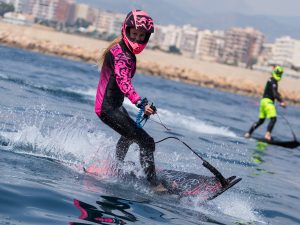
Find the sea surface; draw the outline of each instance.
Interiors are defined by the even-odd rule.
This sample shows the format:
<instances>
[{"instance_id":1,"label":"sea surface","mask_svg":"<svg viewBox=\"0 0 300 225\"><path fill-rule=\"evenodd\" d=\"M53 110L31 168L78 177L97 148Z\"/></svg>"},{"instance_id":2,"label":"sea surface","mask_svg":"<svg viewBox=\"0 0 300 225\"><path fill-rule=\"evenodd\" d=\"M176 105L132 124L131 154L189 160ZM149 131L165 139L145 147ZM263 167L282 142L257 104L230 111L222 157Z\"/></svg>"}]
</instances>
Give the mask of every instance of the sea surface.
<instances>
[{"instance_id":1,"label":"sea surface","mask_svg":"<svg viewBox=\"0 0 300 225\"><path fill-rule=\"evenodd\" d=\"M257 118L259 99L237 95L140 74L135 75L133 82L138 93L154 103L158 110L158 115L153 115L143 128L157 141L168 136L175 136L186 143L227 177L234 175L242 178L241 182L213 200L206 202L197 197L180 199L175 196L155 194L144 182L128 182L106 174L99 176L84 173L83 168L93 165L105 168L114 163L115 144L120 136L101 122L94 112L94 97L99 78L97 66L54 56L49 56L8 47L0 46L0 220L0 224L14 225L55 224L187 224L275 224L281 225L300 224L300 148L290 149L270 145L250 139L244 139L243 134ZM157 168L170 169L207 175L211 175L209 171L202 166L202 161L186 147L178 141L170 139L156 145L155 158ZM278 108L278 120L273 133L275 138L283 140L293 140L292 131L300 138L300 107L289 106L285 109ZM138 145L132 144L125 161L132 161L139 165ZM134 120L138 111L127 99L124 104ZM266 129L267 122L255 132L262 137ZM169 131L159 124L160 119Z\"/></svg>"}]
</instances>

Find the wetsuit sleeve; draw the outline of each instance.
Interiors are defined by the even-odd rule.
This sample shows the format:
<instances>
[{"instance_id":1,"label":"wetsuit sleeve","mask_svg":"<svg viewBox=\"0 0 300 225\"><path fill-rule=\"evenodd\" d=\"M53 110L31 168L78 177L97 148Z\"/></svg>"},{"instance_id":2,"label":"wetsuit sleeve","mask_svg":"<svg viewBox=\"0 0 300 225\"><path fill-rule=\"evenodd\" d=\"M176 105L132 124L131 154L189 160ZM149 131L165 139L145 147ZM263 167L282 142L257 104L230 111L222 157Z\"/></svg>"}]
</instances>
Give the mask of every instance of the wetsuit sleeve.
<instances>
[{"instance_id":1,"label":"wetsuit sleeve","mask_svg":"<svg viewBox=\"0 0 300 225\"><path fill-rule=\"evenodd\" d=\"M282 102L282 99L281 95L278 91L278 87L276 83L272 83L272 89L274 98L278 100L280 102Z\"/></svg>"},{"instance_id":2,"label":"wetsuit sleeve","mask_svg":"<svg viewBox=\"0 0 300 225\"><path fill-rule=\"evenodd\" d=\"M142 98L137 94L137 93L134 88L131 81L132 75L131 73L135 71L135 62L123 52L121 52L121 53L115 56L114 59L114 72L116 77L116 81L120 89L129 100L134 104L139 100Z\"/></svg>"}]
</instances>

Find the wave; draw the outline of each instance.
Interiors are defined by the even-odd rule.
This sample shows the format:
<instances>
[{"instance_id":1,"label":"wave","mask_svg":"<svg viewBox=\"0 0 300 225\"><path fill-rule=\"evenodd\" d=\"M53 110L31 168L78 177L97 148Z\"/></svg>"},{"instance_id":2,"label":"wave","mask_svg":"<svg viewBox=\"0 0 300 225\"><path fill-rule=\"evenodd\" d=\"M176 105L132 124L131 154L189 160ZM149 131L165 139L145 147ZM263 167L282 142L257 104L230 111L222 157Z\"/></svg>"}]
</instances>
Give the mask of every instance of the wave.
<instances>
[{"instance_id":1,"label":"wave","mask_svg":"<svg viewBox=\"0 0 300 225\"><path fill-rule=\"evenodd\" d=\"M25 80L18 78L14 78L1 74L0 75L0 80L2 80L23 86L28 87L30 91L36 90L41 91L45 93L50 94L56 97L64 97L69 99L70 100L82 103L85 103L94 104L94 99L91 98L91 97L93 93L92 89L84 90L69 88L55 88L45 85L37 85L33 83L25 81Z\"/></svg>"},{"instance_id":2,"label":"wave","mask_svg":"<svg viewBox=\"0 0 300 225\"><path fill-rule=\"evenodd\" d=\"M0 138L2 145L6 146L10 149L14 149L16 151L24 152L53 158L58 160L75 161L73 162L90 163L96 160L104 160L110 157L114 152L110 150L116 145L111 137L107 137L105 133L101 131L95 131L95 129L91 129L92 124L88 124L88 122L79 118L74 117L72 118L65 118L64 121L52 128L42 124L36 124L30 125L25 123L21 125L15 131L11 132L1 129L0 134Z\"/></svg>"},{"instance_id":3,"label":"wave","mask_svg":"<svg viewBox=\"0 0 300 225\"><path fill-rule=\"evenodd\" d=\"M159 115L163 122L170 126L191 131L203 134L217 135L229 137L237 137L237 135L226 127L218 127L208 123L200 120L192 116L186 115L179 113L174 113L166 109L159 108ZM43 86L34 84L23 80L18 78L11 78L7 76L0 74L0 79L15 83L21 85L28 87L32 90L37 90L42 91L57 97L64 97L80 103L87 103L93 106L96 93L96 89L92 88L87 89L63 88L55 88L44 85ZM133 111L138 111L137 110L136 107L127 99L125 98L124 104ZM157 115L153 115L151 119L158 119ZM138 113L136 112L135 115Z\"/></svg>"},{"instance_id":4,"label":"wave","mask_svg":"<svg viewBox=\"0 0 300 225\"><path fill-rule=\"evenodd\" d=\"M186 115L184 115L180 113L174 113L169 110L161 108L159 108L158 111L158 115L154 115L150 118L159 121L158 116L159 116L161 120L165 123L166 126L170 128L173 127L175 128L188 130L194 132L196 132L200 134L204 134L217 135L229 137L237 137L237 135L226 127L218 127L207 123L196 118L192 116ZM132 110L133 110L137 111L136 107L127 99L125 99L124 104ZM138 113L136 112L135 116Z\"/></svg>"},{"instance_id":5,"label":"wave","mask_svg":"<svg viewBox=\"0 0 300 225\"><path fill-rule=\"evenodd\" d=\"M69 90L71 92L77 93L82 95L85 96L89 97L90 99L94 99L96 95L96 90L95 88L91 88L82 90L78 89L74 90L76 89L68 89L68 88L65 90Z\"/></svg>"},{"instance_id":6,"label":"wave","mask_svg":"<svg viewBox=\"0 0 300 225\"><path fill-rule=\"evenodd\" d=\"M114 163L114 156L116 140L113 136L109 136L104 131L97 129L93 121L76 117L64 118L52 127L37 123L31 124L24 122L16 129L9 131L2 129L0 132L1 138L7 150L23 154L27 154L58 161L70 167L78 172L82 173L82 166L95 165L99 167L107 166L107 163ZM192 160L193 154L188 155L184 152L180 153L176 152L167 155L156 153L157 158L161 160L162 156L166 157L165 162L171 166L175 163L167 159L175 157L177 166L173 169L195 171L199 170L199 162L196 160ZM229 216L242 202L239 196L234 198L233 206L230 208L226 207L220 203L219 207L221 212L225 212ZM243 218L256 220L252 213L251 209L246 203L242 205L244 213L240 212L239 218ZM138 158L139 151L130 151L125 160L134 161L139 165ZM138 191L149 196L149 189L144 186L140 186L133 183L135 191ZM114 178L104 177L107 182L115 184L122 187L121 183ZM200 212L204 210L203 207L199 208L195 207L201 201L196 198L192 201L195 205L194 209ZM184 202L180 202L180 207L188 207L192 204ZM141 170L137 170L137 176L143 176ZM137 146L133 145L131 150L135 150Z\"/></svg>"}]
</instances>

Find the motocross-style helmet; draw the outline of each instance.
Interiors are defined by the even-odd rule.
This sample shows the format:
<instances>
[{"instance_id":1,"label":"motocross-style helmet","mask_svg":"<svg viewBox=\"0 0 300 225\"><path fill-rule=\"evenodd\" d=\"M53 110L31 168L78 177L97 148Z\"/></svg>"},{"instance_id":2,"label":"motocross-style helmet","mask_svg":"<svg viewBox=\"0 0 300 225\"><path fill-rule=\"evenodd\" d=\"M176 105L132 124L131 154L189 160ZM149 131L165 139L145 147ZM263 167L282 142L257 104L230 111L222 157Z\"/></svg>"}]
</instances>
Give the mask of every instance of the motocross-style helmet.
<instances>
[{"instance_id":1,"label":"motocross-style helmet","mask_svg":"<svg viewBox=\"0 0 300 225\"><path fill-rule=\"evenodd\" d=\"M272 75L275 80L280 81L282 77L282 75L284 71L282 67L277 65L277 66L274 67L272 71Z\"/></svg>"},{"instance_id":2,"label":"motocross-style helmet","mask_svg":"<svg viewBox=\"0 0 300 225\"><path fill-rule=\"evenodd\" d=\"M138 54L143 51L147 44L151 35L154 31L154 27L152 18L144 11L140 10L132 10L134 11L129 12L123 24L122 29L122 37L126 45L132 53L137 54ZM146 32L146 36L144 40L143 41L138 43L131 40L129 31L131 27L132 28Z\"/></svg>"}]
</instances>

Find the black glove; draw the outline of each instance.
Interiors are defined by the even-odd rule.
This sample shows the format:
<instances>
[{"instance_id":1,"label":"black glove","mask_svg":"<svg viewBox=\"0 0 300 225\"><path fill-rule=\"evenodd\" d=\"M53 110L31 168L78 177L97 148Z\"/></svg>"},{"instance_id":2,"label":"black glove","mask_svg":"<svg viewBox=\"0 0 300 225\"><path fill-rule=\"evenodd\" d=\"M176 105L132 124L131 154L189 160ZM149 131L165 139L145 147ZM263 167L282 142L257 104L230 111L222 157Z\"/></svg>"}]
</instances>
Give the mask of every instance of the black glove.
<instances>
[{"instance_id":1,"label":"black glove","mask_svg":"<svg viewBox=\"0 0 300 225\"><path fill-rule=\"evenodd\" d=\"M148 102L147 98L143 98L143 99L138 100L135 105L137 106L135 107L141 108L143 105L145 107L148 103Z\"/></svg>"},{"instance_id":2,"label":"black glove","mask_svg":"<svg viewBox=\"0 0 300 225\"><path fill-rule=\"evenodd\" d=\"M156 108L153 104L152 102L150 106L150 107L154 112L155 114L157 110Z\"/></svg>"},{"instance_id":3,"label":"black glove","mask_svg":"<svg viewBox=\"0 0 300 225\"><path fill-rule=\"evenodd\" d=\"M155 115L157 109L156 108L153 104L152 102L150 106L150 107L154 112ZM147 119L151 118L150 117L150 115L148 115L144 114L143 117Z\"/></svg>"}]
</instances>

